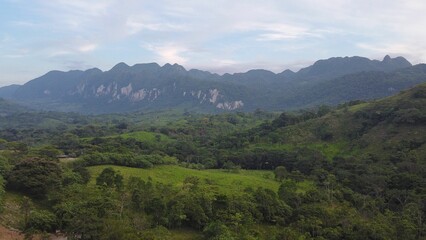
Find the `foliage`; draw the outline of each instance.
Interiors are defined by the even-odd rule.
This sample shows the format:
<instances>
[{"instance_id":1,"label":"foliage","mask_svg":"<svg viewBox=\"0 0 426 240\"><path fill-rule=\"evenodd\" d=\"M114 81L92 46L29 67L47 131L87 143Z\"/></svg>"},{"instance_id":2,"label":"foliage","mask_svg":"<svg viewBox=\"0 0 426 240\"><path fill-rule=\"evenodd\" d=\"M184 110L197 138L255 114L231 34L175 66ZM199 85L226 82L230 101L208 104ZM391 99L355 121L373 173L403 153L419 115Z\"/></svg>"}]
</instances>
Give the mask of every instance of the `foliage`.
<instances>
[{"instance_id":1,"label":"foliage","mask_svg":"<svg viewBox=\"0 0 426 240\"><path fill-rule=\"evenodd\" d=\"M231 232L223 223L217 222L213 222L206 226L206 227L203 231L205 238L211 240L230 240L234 239L231 234Z\"/></svg>"},{"instance_id":2,"label":"foliage","mask_svg":"<svg viewBox=\"0 0 426 240\"><path fill-rule=\"evenodd\" d=\"M34 210L36 211L31 211L28 221L25 227L26 231L36 231L47 232L51 232L56 229L57 225L56 220L56 216L52 213L48 211L44 210Z\"/></svg>"},{"instance_id":3,"label":"foliage","mask_svg":"<svg viewBox=\"0 0 426 240\"><path fill-rule=\"evenodd\" d=\"M32 195L38 197L42 197L50 190L58 189L60 187L62 175L62 170L58 164L52 160L48 160L36 158L28 158L30 159L25 159L16 164L13 169L12 169L8 179L7 178L9 188L21 191Z\"/></svg>"},{"instance_id":4,"label":"foliage","mask_svg":"<svg viewBox=\"0 0 426 240\"><path fill-rule=\"evenodd\" d=\"M109 167L110 168L105 168L101 173L96 179L96 184L100 186L110 187L114 187L118 189L121 189L123 186L123 177L119 172L115 172L113 168Z\"/></svg>"},{"instance_id":5,"label":"foliage","mask_svg":"<svg viewBox=\"0 0 426 240\"><path fill-rule=\"evenodd\" d=\"M1 223L22 222L27 231L50 232L57 230L65 232L69 238L94 239L177 239L175 232L194 233L181 236L193 235L213 239L422 239L426 236L425 209L426 138L424 84L393 97L369 102L353 101L334 108L323 106L280 114L258 110L253 113L231 113L212 115L173 112L163 113L136 113L121 115L83 116L67 113L30 113L0 117L0 133L0 173L7 190ZM0 187L0 199L4 196Z\"/></svg>"},{"instance_id":6,"label":"foliage","mask_svg":"<svg viewBox=\"0 0 426 240\"><path fill-rule=\"evenodd\" d=\"M288 177L288 173L287 169L283 166L280 166L276 167L274 171L275 179L279 180L277 181L282 181L284 179Z\"/></svg>"},{"instance_id":7,"label":"foliage","mask_svg":"<svg viewBox=\"0 0 426 240\"><path fill-rule=\"evenodd\" d=\"M162 156L158 154L144 155L125 154L113 153L95 153L93 154L85 155L82 159L82 163L84 166L107 165L115 165L132 167L141 168L150 168L155 165L159 165L176 164L177 162L175 158L167 156Z\"/></svg>"}]
</instances>

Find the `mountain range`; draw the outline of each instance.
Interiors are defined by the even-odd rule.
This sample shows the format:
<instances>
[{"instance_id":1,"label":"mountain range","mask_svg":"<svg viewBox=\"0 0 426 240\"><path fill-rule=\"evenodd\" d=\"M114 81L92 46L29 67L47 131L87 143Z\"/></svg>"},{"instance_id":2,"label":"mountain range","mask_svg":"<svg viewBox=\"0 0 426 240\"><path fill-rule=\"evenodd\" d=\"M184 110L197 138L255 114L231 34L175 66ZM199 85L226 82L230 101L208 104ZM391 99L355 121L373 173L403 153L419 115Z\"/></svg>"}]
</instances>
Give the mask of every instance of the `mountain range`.
<instances>
[{"instance_id":1,"label":"mountain range","mask_svg":"<svg viewBox=\"0 0 426 240\"><path fill-rule=\"evenodd\" d=\"M242 73L220 75L196 69L188 70L177 64L160 66L156 63L138 64L131 66L121 62L106 72L96 68L84 71L76 70L66 72L58 71L51 71L22 85L14 85L0 88L0 97L19 104L36 109L90 113L103 113L173 109L177 108L204 112L237 111L249 111L259 108L272 111L297 109L324 104L334 105L348 101L372 99L388 96L426 81L426 64L413 65L402 57L391 58L387 56L381 61L360 57L339 57L316 61L313 65L296 71L286 70L277 74L267 70L257 69Z\"/></svg>"}]
</instances>

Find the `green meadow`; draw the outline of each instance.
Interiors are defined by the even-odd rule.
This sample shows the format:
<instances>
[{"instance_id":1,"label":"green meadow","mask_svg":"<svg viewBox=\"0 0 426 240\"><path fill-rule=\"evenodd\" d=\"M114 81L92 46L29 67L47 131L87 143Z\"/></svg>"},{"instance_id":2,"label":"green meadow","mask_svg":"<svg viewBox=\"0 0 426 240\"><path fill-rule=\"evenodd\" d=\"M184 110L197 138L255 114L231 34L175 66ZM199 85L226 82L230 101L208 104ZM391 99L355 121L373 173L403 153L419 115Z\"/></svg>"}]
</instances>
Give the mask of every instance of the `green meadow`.
<instances>
[{"instance_id":1,"label":"green meadow","mask_svg":"<svg viewBox=\"0 0 426 240\"><path fill-rule=\"evenodd\" d=\"M165 184L170 184L177 187L182 187L184 181L186 177L193 176L198 177L204 186L210 186L211 189L223 194L230 194L242 192L247 188L257 189L257 188L261 187L270 189L276 192L278 190L280 183L274 179L273 171L255 170L241 170L238 172L231 172L224 170L215 169L201 170L190 169L172 165L163 166L159 166L149 169L134 168L108 165L103 165L101 166L93 166L88 168L92 176L92 180L91 183L94 184L97 176L108 166L121 173L126 181L130 177L139 177L145 180L151 179L155 182L159 182ZM299 191L304 192L314 187L313 183L309 181L304 181L299 183L298 182Z\"/></svg>"}]
</instances>

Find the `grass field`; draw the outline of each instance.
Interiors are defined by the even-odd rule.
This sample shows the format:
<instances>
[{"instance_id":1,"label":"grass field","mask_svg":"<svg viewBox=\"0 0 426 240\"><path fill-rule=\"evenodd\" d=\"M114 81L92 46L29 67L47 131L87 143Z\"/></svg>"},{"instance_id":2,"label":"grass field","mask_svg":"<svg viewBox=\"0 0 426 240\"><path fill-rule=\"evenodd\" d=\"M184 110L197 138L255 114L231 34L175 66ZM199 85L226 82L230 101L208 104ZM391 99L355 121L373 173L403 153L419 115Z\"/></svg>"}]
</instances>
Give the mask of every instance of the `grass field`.
<instances>
[{"instance_id":1,"label":"grass field","mask_svg":"<svg viewBox=\"0 0 426 240\"><path fill-rule=\"evenodd\" d=\"M255 189L259 187L262 187L270 189L276 192L278 190L280 183L274 180L273 173L270 171L252 170L241 170L237 173L227 172L229 171L215 169L205 170L197 170L185 168L177 166L157 166L151 169L145 169L115 166L105 166L94 166L88 168L92 175L92 184L94 184L96 177L107 167L111 167L118 171L127 179L132 176L141 178L146 180L150 178L154 181L160 182L166 184L171 184L177 187L181 187L185 178L189 176L194 176L199 178L201 182L211 186L212 189L216 189L218 192L228 194L242 192L244 189L249 188ZM313 183L308 181L298 183L299 191L302 192L307 191L313 187Z\"/></svg>"},{"instance_id":2,"label":"grass field","mask_svg":"<svg viewBox=\"0 0 426 240\"><path fill-rule=\"evenodd\" d=\"M135 131L137 132L132 132L119 135L120 136L124 138L133 138L140 141L145 142L153 142L157 141L165 143L164 142L174 141L172 139L165 135L160 133L156 133L143 131Z\"/></svg>"}]
</instances>

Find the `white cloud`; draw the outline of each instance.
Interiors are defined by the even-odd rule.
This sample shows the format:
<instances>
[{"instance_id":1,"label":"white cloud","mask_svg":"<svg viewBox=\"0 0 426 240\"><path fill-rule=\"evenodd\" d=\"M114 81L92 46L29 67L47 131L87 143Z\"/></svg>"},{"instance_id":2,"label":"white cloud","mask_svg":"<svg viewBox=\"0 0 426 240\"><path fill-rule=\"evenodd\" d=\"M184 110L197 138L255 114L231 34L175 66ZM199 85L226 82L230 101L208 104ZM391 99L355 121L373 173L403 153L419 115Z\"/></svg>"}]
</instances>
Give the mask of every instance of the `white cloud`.
<instances>
[{"instance_id":1,"label":"white cloud","mask_svg":"<svg viewBox=\"0 0 426 240\"><path fill-rule=\"evenodd\" d=\"M167 44L157 45L145 45L144 47L149 50L151 51L158 56L158 60L162 63L174 63L183 64L187 63L187 58L186 58L182 55L189 50L187 48L183 46L179 46L172 43L165 43Z\"/></svg>"},{"instance_id":2,"label":"white cloud","mask_svg":"<svg viewBox=\"0 0 426 240\"><path fill-rule=\"evenodd\" d=\"M97 44L93 43L87 43L89 44L84 44L80 46L77 47L77 50L80 52L84 53L93 51L97 48Z\"/></svg>"},{"instance_id":3,"label":"white cloud","mask_svg":"<svg viewBox=\"0 0 426 240\"><path fill-rule=\"evenodd\" d=\"M167 22L157 22L151 19L145 19L138 16L131 16L127 18L125 25L129 34L131 35L139 33L144 30L155 31L165 32L166 31L186 31L186 27L182 25L175 24Z\"/></svg>"}]
</instances>

